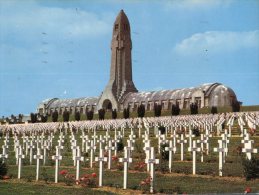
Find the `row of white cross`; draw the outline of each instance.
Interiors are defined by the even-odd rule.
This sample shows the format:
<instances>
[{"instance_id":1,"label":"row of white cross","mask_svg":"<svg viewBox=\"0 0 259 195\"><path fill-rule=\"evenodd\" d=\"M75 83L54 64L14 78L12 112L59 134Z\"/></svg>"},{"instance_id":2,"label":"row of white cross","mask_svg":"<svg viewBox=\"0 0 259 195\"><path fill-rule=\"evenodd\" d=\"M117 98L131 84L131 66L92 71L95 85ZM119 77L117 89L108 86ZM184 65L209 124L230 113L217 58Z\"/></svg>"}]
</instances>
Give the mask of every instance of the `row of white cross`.
<instances>
[{"instance_id":1,"label":"row of white cross","mask_svg":"<svg viewBox=\"0 0 259 195\"><path fill-rule=\"evenodd\" d=\"M113 149L117 156L117 142L122 138L124 133L116 130L113 141L107 130L105 136L100 135L96 136L96 131L95 129L91 140L82 130L82 134L80 137L82 140L82 144L81 148L77 145L77 141L73 132L70 137L70 141L74 163L76 167L76 181L79 177L80 161L84 161L84 157L81 156L81 151L88 152L90 149L90 167L92 167L93 159L97 143L99 143L99 157L95 157L95 161L99 161L99 186L102 186L103 176L103 162L108 162L108 169L111 169L111 153ZM189 133L185 135L181 134L180 138L174 129L171 134L170 140L167 140L167 134L161 134L159 131L157 135L158 141L158 147L160 152L160 145L169 142L169 146L164 149L169 152L169 162L168 166L171 173L172 168L173 154L177 152L176 143L180 144L181 150L181 162L184 158L184 145L188 141L184 138L188 138L189 148L188 146L188 151L192 152L193 158L193 174L196 174L196 156L197 152L201 152L201 162L203 162L203 158L204 144L206 144L207 155L209 152L209 138L212 136L207 128L205 134L201 134L200 140L192 140L193 136L191 131L189 128ZM21 161L25 156L22 151L24 147L27 156L29 149L30 151L30 165L32 161L32 152L36 144L37 153L33 157L36 161L36 181L39 177L39 172L40 160L43 160L43 164L45 164L46 152L52 146L54 137L51 133L46 140L43 133L41 136L22 136L23 144L20 144L18 137L14 135L14 149L16 156L18 167L18 178L21 178ZM145 161L147 165L147 171L150 171L151 183L150 191L153 192L154 176L154 165L159 163L158 159L155 159L154 148L150 146L149 132L145 131L142 137L144 146L143 150L145 151L146 157ZM134 149L134 145L136 137L132 128L127 141L127 145L124 149L124 158L120 158L119 161L124 163L124 179L123 188L127 189L127 174L128 164L132 162L131 154ZM227 130L221 134L221 140L218 140L219 148L214 148L214 152L219 152L219 175L222 176L222 167L228 152L228 147L230 135ZM62 144L64 143L64 137L63 133L60 133L57 146L56 147L56 154L51 157L55 162L55 182L58 182L58 170L62 157L61 152L64 147ZM242 152L246 153L248 159L251 159L252 153L258 153L257 149L252 147L253 141L252 139L251 141L249 135L244 128L244 136L242 142L244 145ZM10 139L9 134L6 134L4 138L3 152L0 154L0 158L6 159L8 156L9 141ZM103 144L106 143L105 151L108 151L108 158L103 155ZM41 149L43 149L43 156L41 153ZM199 142L200 147L196 146Z\"/></svg>"}]
</instances>

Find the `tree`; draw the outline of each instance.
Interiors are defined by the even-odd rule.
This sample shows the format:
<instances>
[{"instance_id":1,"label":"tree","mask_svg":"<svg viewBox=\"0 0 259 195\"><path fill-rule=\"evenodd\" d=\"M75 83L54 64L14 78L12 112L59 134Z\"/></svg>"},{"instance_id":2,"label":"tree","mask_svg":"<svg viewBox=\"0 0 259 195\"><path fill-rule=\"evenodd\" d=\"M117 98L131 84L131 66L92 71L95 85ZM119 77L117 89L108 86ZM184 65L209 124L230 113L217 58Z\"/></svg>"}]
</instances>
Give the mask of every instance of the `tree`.
<instances>
[{"instance_id":1,"label":"tree","mask_svg":"<svg viewBox=\"0 0 259 195\"><path fill-rule=\"evenodd\" d=\"M57 122L58 120L58 115L59 115L57 110L55 110L52 114L52 122Z\"/></svg>"},{"instance_id":2,"label":"tree","mask_svg":"<svg viewBox=\"0 0 259 195\"><path fill-rule=\"evenodd\" d=\"M172 116L176 116L180 114L180 110L178 102L177 104L173 104L172 107L172 108L171 112Z\"/></svg>"},{"instance_id":3,"label":"tree","mask_svg":"<svg viewBox=\"0 0 259 195\"><path fill-rule=\"evenodd\" d=\"M218 113L217 108L216 106L212 106L211 109L211 114L217 114Z\"/></svg>"},{"instance_id":4,"label":"tree","mask_svg":"<svg viewBox=\"0 0 259 195\"><path fill-rule=\"evenodd\" d=\"M93 118L94 114L92 110L90 110L86 112L87 121L88 120L90 120L90 122Z\"/></svg>"},{"instance_id":5,"label":"tree","mask_svg":"<svg viewBox=\"0 0 259 195\"><path fill-rule=\"evenodd\" d=\"M240 102L236 101L233 101L231 107L232 105L232 112L239 112L240 110Z\"/></svg>"},{"instance_id":6,"label":"tree","mask_svg":"<svg viewBox=\"0 0 259 195\"><path fill-rule=\"evenodd\" d=\"M116 119L117 117L117 112L115 108L113 111L112 109L112 119Z\"/></svg>"},{"instance_id":7,"label":"tree","mask_svg":"<svg viewBox=\"0 0 259 195\"><path fill-rule=\"evenodd\" d=\"M104 120L105 116L105 109L100 109L99 111L98 109L99 120Z\"/></svg>"},{"instance_id":8,"label":"tree","mask_svg":"<svg viewBox=\"0 0 259 195\"><path fill-rule=\"evenodd\" d=\"M155 117L160 117L161 115L162 106L159 104L155 104L154 109L154 113Z\"/></svg>"},{"instance_id":9,"label":"tree","mask_svg":"<svg viewBox=\"0 0 259 195\"><path fill-rule=\"evenodd\" d=\"M48 118L48 117L47 113L46 115L40 115L41 122L43 123L47 122Z\"/></svg>"},{"instance_id":10,"label":"tree","mask_svg":"<svg viewBox=\"0 0 259 195\"><path fill-rule=\"evenodd\" d=\"M129 106L128 108L124 108L123 113L123 115L124 119L128 119L130 115Z\"/></svg>"},{"instance_id":11,"label":"tree","mask_svg":"<svg viewBox=\"0 0 259 195\"><path fill-rule=\"evenodd\" d=\"M145 107L142 103L138 108L137 110L138 116L138 117L143 118L145 115Z\"/></svg>"},{"instance_id":12,"label":"tree","mask_svg":"<svg viewBox=\"0 0 259 195\"><path fill-rule=\"evenodd\" d=\"M198 114L198 107L197 103L191 103L190 106L190 111L192 115L197 114Z\"/></svg>"},{"instance_id":13,"label":"tree","mask_svg":"<svg viewBox=\"0 0 259 195\"><path fill-rule=\"evenodd\" d=\"M69 120L69 114L70 116L69 110L68 112L65 108L65 111L63 113L63 120L64 122L68 122Z\"/></svg>"},{"instance_id":14,"label":"tree","mask_svg":"<svg viewBox=\"0 0 259 195\"><path fill-rule=\"evenodd\" d=\"M76 111L75 114L75 119L76 121L80 121L81 115L79 111Z\"/></svg>"},{"instance_id":15,"label":"tree","mask_svg":"<svg viewBox=\"0 0 259 195\"><path fill-rule=\"evenodd\" d=\"M31 113L30 115L31 119L31 123L36 123L37 121L37 114L35 113Z\"/></svg>"}]
</instances>

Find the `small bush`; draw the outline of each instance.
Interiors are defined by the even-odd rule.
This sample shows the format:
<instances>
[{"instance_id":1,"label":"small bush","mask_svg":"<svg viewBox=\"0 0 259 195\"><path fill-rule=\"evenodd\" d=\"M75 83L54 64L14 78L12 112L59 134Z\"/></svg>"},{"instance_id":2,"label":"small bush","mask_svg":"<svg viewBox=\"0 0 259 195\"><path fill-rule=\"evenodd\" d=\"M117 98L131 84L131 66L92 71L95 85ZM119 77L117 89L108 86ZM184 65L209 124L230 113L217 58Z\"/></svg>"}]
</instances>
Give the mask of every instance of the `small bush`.
<instances>
[{"instance_id":1,"label":"small bush","mask_svg":"<svg viewBox=\"0 0 259 195\"><path fill-rule=\"evenodd\" d=\"M57 122L58 120L58 111L56 109L52 114L52 122Z\"/></svg>"},{"instance_id":2,"label":"small bush","mask_svg":"<svg viewBox=\"0 0 259 195\"><path fill-rule=\"evenodd\" d=\"M8 171L8 167L5 161L4 163L1 158L0 160L0 176L1 178L6 175Z\"/></svg>"},{"instance_id":3,"label":"small bush","mask_svg":"<svg viewBox=\"0 0 259 195\"><path fill-rule=\"evenodd\" d=\"M129 108L124 108L123 113L123 117L124 119L128 119L130 115L130 113Z\"/></svg>"},{"instance_id":4,"label":"small bush","mask_svg":"<svg viewBox=\"0 0 259 195\"><path fill-rule=\"evenodd\" d=\"M65 110L63 113L63 120L64 122L68 122L69 120L69 115L70 115L69 111Z\"/></svg>"},{"instance_id":5,"label":"small bush","mask_svg":"<svg viewBox=\"0 0 259 195\"><path fill-rule=\"evenodd\" d=\"M122 140L121 138L117 144L117 151L123 151L124 149L124 145Z\"/></svg>"},{"instance_id":6,"label":"small bush","mask_svg":"<svg viewBox=\"0 0 259 195\"><path fill-rule=\"evenodd\" d=\"M248 180L259 178L259 159L258 159L254 157L252 157L251 160L246 159L248 158L243 158L242 163L244 171L244 175L247 181Z\"/></svg>"},{"instance_id":7,"label":"small bush","mask_svg":"<svg viewBox=\"0 0 259 195\"><path fill-rule=\"evenodd\" d=\"M154 116L156 117L160 117L161 115L162 106L159 104L155 104L154 109Z\"/></svg>"},{"instance_id":8,"label":"small bush","mask_svg":"<svg viewBox=\"0 0 259 195\"><path fill-rule=\"evenodd\" d=\"M166 130L167 129L163 126L159 126L159 128L158 128L161 134L165 134Z\"/></svg>"},{"instance_id":9,"label":"small bush","mask_svg":"<svg viewBox=\"0 0 259 195\"><path fill-rule=\"evenodd\" d=\"M169 144L165 143L167 144L161 144L160 147L160 151L161 159L163 160L167 160L168 162L169 158L169 151L167 151L166 152L165 147L169 147Z\"/></svg>"},{"instance_id":10,"label":"small bush","mask_svg":"<svg viewBox=\"0 0 259 195\"><path fill-rule=\"evenodd\" d=\"M231 107L232 105L232 112L239 112L240 110L240 102L236 101L233 101Z\"/></svg>"},{"instance_id":11,"label":"small bush","mask_svg":"<svg viewBox=\"0 0 259 195\"><path fill-rule=\"evenodd\" d=\"M217 114L218 113L217 108L216 106L212 106L211 109L211 114Z\"/></svg>"},{"instance_id":12,"label":"small bush","mask_svg":"<svg viewBox=\"0 0 259 195\"><path fill-rule=\"evenodd\" d=\"M115 108L113 111L112 109L112 119L116 119L117 117L117 112Z\"/></svg>"},{"instance_id":13,"label":"small bush","mask_svg":"<svg viewBox=\"0 0 259 195\"><path fill-rule=\"evenodd\" d=\"M93 118L94 113L91 109L90 111L87 111L86 114L87 120L90 120L90 122Z\"/></svg>"},{"instance_id":14,"label":"small bush","mask_svg":"<svg viewBox=\"0 0 259 195\"><path fill-rule=\"evenodd\" d=\"M76 121L80 121L81 116L79 111L76 111L75 114L75 119Z\"/></svg>"},{"instance_id":15,"label":"small bush","mask_svg":"<svg viewBox=\"0 0 259 195\"><path fill-rule=\"evenodd\" d=\"M190 111L192 115L197 114L198 114L198 107L197 103L191 103L190 106Z\"/></svg>"},{"instance_id":16,"label":"small bush","mask_svg":"<svg viewBox=\"0 0 259 195\"><path fill-rule=\"evenodd\" d=\"M175 104L177 105L173 104L172 107L172 108L171 112L172 116L176 116L180 114L180 111L179 104Z\"/></svg>"},{"instance_id":17,"label":"small bush","mask_svg":"<svg viewBox=\"0 0 259 195\"><path fill-rule=\"evenodd\" d=\"M196 136L194 137L196 137L200 136L200 132L199 129L196 128L192 130L192 134Z\"/></svg>"},{"instance_id":18,"label":"small bush","mask_svg":"<svg viewBox=\"0 0 259 195\"><path fill-rule=\"evenodd\" d=\"M105 109L102 109L98 110L99 121L100 120L104 120L105 118Z\"/></svg>"},{"instance_id":19,"label":"small bush","mask_svg":"<svg viewBox=\"0 0 259 195\"><path fill-rule=\"evenodd\" d=\"M137 109L137 111L138 117L143 118L145 115L145 107L142 103Z\"/></svg>"}]
</instances>

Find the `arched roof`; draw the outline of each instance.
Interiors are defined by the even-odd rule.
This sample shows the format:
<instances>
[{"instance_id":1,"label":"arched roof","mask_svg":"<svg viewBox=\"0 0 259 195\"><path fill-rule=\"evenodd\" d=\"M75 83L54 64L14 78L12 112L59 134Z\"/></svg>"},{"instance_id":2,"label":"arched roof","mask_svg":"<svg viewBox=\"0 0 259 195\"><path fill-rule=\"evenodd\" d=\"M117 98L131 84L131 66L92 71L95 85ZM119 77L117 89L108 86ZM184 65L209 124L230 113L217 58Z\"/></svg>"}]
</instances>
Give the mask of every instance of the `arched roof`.
<instances>
[{"instance_id":1,"label":"arched roof","mask_svg":"<svg viewBox=\"0 0 259 195\"><path fill-rule=\"evenodd\" d=\"M188 98L191 98L193 93L197 91L205 92L204 93L205 96L209 96L213 90L222 84L218 83L206 83L208 84L203 84L197 87L186 88L173 90L164 90L158 91L144 92L130 93L126 95L123 101L123 104L126 105L131 102L142 102L155 101L172 100Z\"/></svg>"},{"instance_id":2,"label":"arched roof","mask_svg":"<svg viewBox=\"0 0 259 195\"><path fill-rule=\"evenodd\" d=\"M45 107L49 109L53 108L68 107L79 107L89 105L96 105L98 103L99 97L92 97L88 98L84 98L68 99L56 99L50 103L50 104Z\"/></svg>"}]
</instances>

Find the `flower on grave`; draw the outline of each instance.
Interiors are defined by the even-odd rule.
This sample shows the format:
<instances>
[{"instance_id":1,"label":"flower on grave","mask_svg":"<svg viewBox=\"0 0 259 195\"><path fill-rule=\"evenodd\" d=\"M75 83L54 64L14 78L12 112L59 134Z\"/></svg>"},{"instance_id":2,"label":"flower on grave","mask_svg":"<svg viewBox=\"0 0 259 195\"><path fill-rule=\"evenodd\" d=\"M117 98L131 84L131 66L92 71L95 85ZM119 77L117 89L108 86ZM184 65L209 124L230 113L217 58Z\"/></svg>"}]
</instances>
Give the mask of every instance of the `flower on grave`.
<instances>
[{"instance_id":1,"label":"flower on grave","mask_svg":"<svg viewBox=\"0 0 259 195\"><path fill-rule=\"evenodd\" d=\"M5 180L10 179L10 176L6 175L5 175L1 177L3 178L1 179Z\"/></svg>"},{"instance_id":2,"label":"flower on grave","mask_svg":"<svg viewBox=\"0 0 259 195\"><path fill-rule=\"evenodd\" d=\"M118 157L116 156L112 156L112 161L118 161Z\"/></svg>"},{"instance_id":3,"label":"flower on grave","mask_svg":"<svg viewBox=\"0 0 259 195\"><path fill-rule=\"evenodd\" d=\"M93 178L97 177L97 174L96 173L92 173L91 175Z\"/></svg>"},{"instance_id":4,"label":"flower on grave","mask_svg":"<svg viewBox=\"0 0 259 195\"><path fill-rule=\"evenodd\" d=\"M68 171L66 170L62 170L58 173L61 175L65 175L68 174Z\"/></svg>"},{"instance_id":5,"label":"flower on grave","mask_svg":"<svg viewBox=\"0 0 259 195\"><path fill-rule=\"evenodd\" d=\"M250 187L246 187L244 194L245 192L245 194L253 192L252 191Z\"/></svg>"}]
</instances>

